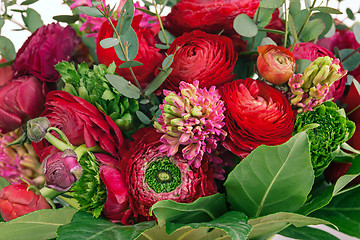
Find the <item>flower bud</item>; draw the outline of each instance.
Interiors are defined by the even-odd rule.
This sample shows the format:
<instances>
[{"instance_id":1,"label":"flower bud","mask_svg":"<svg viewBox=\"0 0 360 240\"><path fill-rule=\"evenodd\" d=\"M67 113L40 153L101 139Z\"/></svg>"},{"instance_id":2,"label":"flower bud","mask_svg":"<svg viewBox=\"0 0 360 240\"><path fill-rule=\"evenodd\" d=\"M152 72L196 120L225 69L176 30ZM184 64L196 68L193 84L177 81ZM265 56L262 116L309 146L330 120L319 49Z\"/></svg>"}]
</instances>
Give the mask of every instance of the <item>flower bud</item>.
<instances>
[{"instance_id":1,"label":"flower bud","mask_svg":"<svg viewBox=\"0 0 360 240\"><path fill-rule=\"evenodd\" d=\"M73 183L80 179L82 173L82 169L77 160L77 155L72 149L68 149L63 152L60 152L49 156L45 159L44 168L44 174L46 179L46 183L48 187L56 190L62 192L66 192L71 188Z\"/></svg>"},{"instance_id":2,"label":"flower bud","mask_svg":"<svg viewBox=\"0 0 360 240\"><path fill-rule=\"evenodd\" d=\"M50 126L50 121L45 117L40 117L38 118L32 119L27 122L27 134L29 139L34 142L40 142L45 136L47 132L47 130Z\"/></svg>"}]
</instances>

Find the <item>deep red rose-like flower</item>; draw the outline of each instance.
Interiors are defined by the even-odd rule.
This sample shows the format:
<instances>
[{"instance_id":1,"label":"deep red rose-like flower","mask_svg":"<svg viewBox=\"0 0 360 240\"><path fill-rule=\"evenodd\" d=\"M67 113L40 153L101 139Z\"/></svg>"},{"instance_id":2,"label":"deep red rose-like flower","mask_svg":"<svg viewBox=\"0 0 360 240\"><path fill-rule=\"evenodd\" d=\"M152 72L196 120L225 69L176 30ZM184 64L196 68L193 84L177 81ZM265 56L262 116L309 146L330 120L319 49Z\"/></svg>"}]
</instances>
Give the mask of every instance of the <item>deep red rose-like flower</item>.
<instances>
[{"instance_id":1,"label":"deep red rose-like flower","mask_svg":"<svg viewBox=\"0 0 360 240\"><path fill-rule=\"evenodd\" d=\"M129 202L135 218L139 220L148 220L152 218L149 215L149 208L155 203L162 200L173 200L177 202L193 202L198 198L216 193L216 187L214 184L214 180L208 159L204 158L200 168L194 168L188 165L188 161L184 159L179 155L172 157L168 157L159 151L160 140L161 134L157 133L155 129L151 128L145 130L141 129L138 131L143 132L142 136L134 141L131 147L122 160L122 166L126 166L126 179L129 189Z\"/></svg>"},{"instance_id":2,"label":"deep red rose-like flower","mask_svg":"<svg viewBox=\"0 0 360 240\"><path fill-rule=\"evenodd\" d=\"M49 119L52 127L56 127L63 131L68 138L71 144L76 145L80 145L85 143L87 147L98 145L105 151L114 156L118 156L123 139L121 132L113 120L101 111L91 104L83 99L72 95L63 91L50 91L46 97L45 109L41 115ZM37 143L32 142L32 144L41 161L46 157L51 154L58 152L56 148L48 143L47 140L43 140Z\"/></svg>"},{"instance_id":3,"label":"deep red rose-like flower","mask_svg":"<svg viewBox=\"0 0 360 240\"><path fill-rule=\"evenodd\" d=\"M9 221L16 218L28 213L38 210L43 209L51 209L51 207L44 197L38 195L32 191L27 189L27 185L23 184L16 184L10 185L5 187L1 189L0 194L0 213L2 217L5 221Z\"/></svg>"},{"instance_id":4,"label":"deep red rose-like flower","mask_svg":"<svg viewBox=\"0 0 360 240\"><path fill-rule=\"evenodd\" d=\"M137 35L139 43L139 50L134 60L142 63L143 65L132 68L138 81L143 89L155 78L155 73L156 67L164 60L164 55L160 53L158 48L155 47L155 40L153 32L149 29L142 28L138 26L141 16L137 18L135 17L132 25ZM114 60L117 67L123 63L117 56L115 51L113 47L105 49L100 46L100 41L106 38L113 37L114 32L109 22L105 21L102 25L99 31L97 41L96 51L99 63L109 66ZM122 76L129 81L135 84L135 82L128 68L117 68L116 73ZM117 20L112 23L116 26Z\"/></svg>"},{"instance_id":5,"label":"deep red rose-like flower","mask_svg":"<svg viewBox=\"0 0 360 240\"><path fill-rule=\"evenodd\" d=\"M225 103L227 111L226 112L225 125L228 131L228 137L223 144L227 149L243 158L247 156L250 152L260 145L278 145L287 141L292 135L296 114L291 108L290 104L284 95L278 90L270 86L263 82L248 78L245 80L238 80L225 84L220 90L222 99Z\"/></svg>"},{"instance_id":6,"label":"deep red rose-like flower","mask_svg":"<svg viewBox=\"0 0 360 240\"><path fill-rule=\"evenodd\" d=\"M45 97L43 93L43 84L36 78L32 76L24 76L10 81L6 84L0 88L0 133L5 133L9 132L18 128L28 120L32 118L38 117L41 113L44 107Z\"/></svg>"},{"instance_id":7,"label":"deep red rose-like flower","mask_svg":"<svg viewBox=\"0 0 360 240\"><path fill-rule=\"evenodd\" d=\"M258 46L258 51L259 55L257 59L257 67L260 75L265 79L271 83L278 85L282 84L288 81L293 75L296 70L296 63L295 59L293 55L290 51L285 48L281 46L269 45Z\"/></svg>"},{"instance_id":8,"label":"deep red rose-like flower","mask_svg":"<svg viewBox=\"0 0 360 240\"><path fill-rule=\"evenodd\" d=\"M259 5L260 0L181 0L172 8L170 13L165 17L164 26L172 33L177 36L181 35L185 32L190 32L194 30L200 30L205 32L217 34L224 30L226 34L234 32L233 27L233 22L236 16L240 14L245 14L251 17L253 17Z\"/></svg>"},{"instance_id":9,"label":"deep red rose-like flower","mask_svg":"<svg viewBox=\"0 0 360 240\"><path fill-rule=\"evenodd\" d=\"M307 59L311 61L313 61L319 57L329 56L330 57L334 59L335 57L332 53L331 51L316 44L309 42L302 42L304 43L300 43L296 44L292 52L296 60L301 59ZM333 101L340 99L345 89L345 85L347 77L345 76L331 85L329 89L329 93L326 96L325 101L329 99L333 98ZM345 71L341 63L339 64L341 67L341 71Z\"/></svg>"},{"instance_id":10,"label":"deep red rose-like flower","mask_svg":"<svg viewBox=\"0 0 360 240\"><path fill-rule=\"evenodd\" d=\"M199 81L199 88L209 88L212 86L219 86L227 82L231 81L235 78L235 74L232 74L237 58L231 39L227 37L218 35L205 33L200 31L192 31L194 32L184 34L174 40L167 52L168 55L173 54L176 50L172 65L173 70L161 87L174 91L178 91L180 82L183 81L190 83L195 81ZM176 51L179 46L180 48Z\"/></svg>"},{"instance_id":11,"label":"deep red rose-like flower","mask_svg":"<svg viewBox=\"0 0 360 240\"><path fill-rule=\"evenodd\" d=\"M70 26L62 27L57 23L53 23L41 27L34 32L26 41L17 53L13 67L16 76L26 75L29 74L35 76L44 82L55 82L59 79L60 75L56 70L54 66L59 62L64 60L67 61L71 56L75 48L80 41L76 34L75 30Z\"/></svg>"}]
</instances>

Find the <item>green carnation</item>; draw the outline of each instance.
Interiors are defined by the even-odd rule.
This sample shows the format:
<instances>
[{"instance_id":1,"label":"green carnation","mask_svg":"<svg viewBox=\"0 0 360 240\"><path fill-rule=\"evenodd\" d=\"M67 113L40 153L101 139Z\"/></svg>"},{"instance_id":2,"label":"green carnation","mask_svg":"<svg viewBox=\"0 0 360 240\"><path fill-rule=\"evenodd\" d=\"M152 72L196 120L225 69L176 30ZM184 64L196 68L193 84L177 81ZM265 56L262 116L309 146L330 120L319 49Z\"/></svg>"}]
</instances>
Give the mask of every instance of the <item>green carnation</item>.
<instances>
[{"instance_id":1,"label":"green carnation","mask_svg":"<svg viewBox=\"0 0 360 240\"><path fill-rule=\"evenodd\" d=\"M313 110L302 114L298 114L294 129L294 134L295 134L303 130L308 124L318 124L317 127L307 130L307 132L311 145L310 149L311 153L311 159L315 175L320 175L323 171L330 163L334 157L337 150L339 150L341 145L351 138L355 130L355 124L351 121L347 119L344 110L337 107L335 103L328 101L320 105Z\"/></svg>"}]
</instances>

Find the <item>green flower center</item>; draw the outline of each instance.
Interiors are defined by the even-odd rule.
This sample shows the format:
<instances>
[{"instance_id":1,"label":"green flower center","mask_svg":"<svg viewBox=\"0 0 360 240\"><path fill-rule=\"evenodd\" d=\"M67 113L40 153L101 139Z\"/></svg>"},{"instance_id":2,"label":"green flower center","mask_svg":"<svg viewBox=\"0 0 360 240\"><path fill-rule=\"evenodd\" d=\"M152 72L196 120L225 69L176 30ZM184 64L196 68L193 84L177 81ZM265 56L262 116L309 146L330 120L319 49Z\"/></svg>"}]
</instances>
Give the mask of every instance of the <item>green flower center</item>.
<instances>
[{"instance_id":1,"label":"green flower center","mask_svg":"<svg viewBox=\"0 0 360 240\"><path fill-rule=\"evenodd\" d=\"M149 186L152 189L157 193L170 192L172 191L181 184L181 173L179 168L172 162L168 158L164 158L151 162L148 166L145 173L145 181Z\"/></svg>"}]
</instances>

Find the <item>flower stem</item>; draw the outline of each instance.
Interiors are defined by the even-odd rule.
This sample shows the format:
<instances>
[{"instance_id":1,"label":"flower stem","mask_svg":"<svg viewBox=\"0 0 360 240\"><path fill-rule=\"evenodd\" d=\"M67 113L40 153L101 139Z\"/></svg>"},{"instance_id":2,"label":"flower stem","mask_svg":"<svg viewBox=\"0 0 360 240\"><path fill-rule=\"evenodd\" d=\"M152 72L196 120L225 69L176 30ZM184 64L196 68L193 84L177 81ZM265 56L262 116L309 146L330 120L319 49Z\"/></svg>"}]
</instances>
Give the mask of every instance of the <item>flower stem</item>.
<instances>
[{"instance_id":1,"label":"flower stem","mask_svg":"<svg viewBox=\"0 0 360 240\"><path fill-rule=\"evenodd\" d=\"M155 13L157 17L161 30L164 36L165 41L167 46L169 45L169 43L166 36L164 27L163 26L161 19L161 17L157 10L157 5L154 0L152 0L152 4L153 4L155 9Z\"/></svg>"},{"instance_id":2,"label":"flower stem","mask_svg":"<svg viewBox=\"0 0 360 240\"><path fill-rule=\"evenodd\" d=\"M288 0L284 0L284 7L285 21L285 25L284 27L285 31L284 40L284 44L283 44L285 48L286 48L288 33L288 11L286 3L287 1Z\"/></svg>"},{"instance_id":3,"label":"flower stem","mask_svg":"<svg viewBox=\"0 0 360 240\"><path fill-rule=\"evenodd\" d=\"M52 199L61 194L61 192L59 192L50 188L46 187L42 187L44 188L40 189L40 192L43 197L47 198Z\"/></svg>"},{"instance_id":4,"label":"flower stem","mask_svg":"<svg viewBox=\"0 0 360 240\"><path fill-rule=\"evenodd\" d=\"M65 151L66 149L70 149L74 150L74 146L67 144L57 138L50 133L48 133L50 132L46 133L45 138L47 141L61 151Z\"/></svg>"},{"instance_id":5,"label":"flower stem","mask_svg":"<svg viewBox=\"0 0 360 240\"><path fill-rule=\"evenodd\" d=\"M346 114L348 116L355 111L360 108L360 104L358 105Z\"/></svg>"},{"instance_id":6,"label":"flower stem","mask_svg":"<svg viewBox=\"0 0 360 240\"><path fill-rule=\"evenodd\" d=\"M79 161L83 155L88 152L105 152L100 146L96 145L92 147L86 147L86 144L83 144L81 145L74 150L78 158Z\"/></svg>"},{"instance_id":7,"label":"flower stem","mask_svg":"<svg viewBox=\"0 0 360 240\"><path fill-rule=\"evenodd\" d=\"M360 47L356 49L343 59L342 62L345 62L347 60L353 55L359 51L360 51Z\"/></svg>"}]
</instances>

